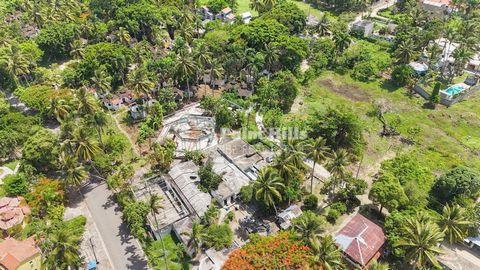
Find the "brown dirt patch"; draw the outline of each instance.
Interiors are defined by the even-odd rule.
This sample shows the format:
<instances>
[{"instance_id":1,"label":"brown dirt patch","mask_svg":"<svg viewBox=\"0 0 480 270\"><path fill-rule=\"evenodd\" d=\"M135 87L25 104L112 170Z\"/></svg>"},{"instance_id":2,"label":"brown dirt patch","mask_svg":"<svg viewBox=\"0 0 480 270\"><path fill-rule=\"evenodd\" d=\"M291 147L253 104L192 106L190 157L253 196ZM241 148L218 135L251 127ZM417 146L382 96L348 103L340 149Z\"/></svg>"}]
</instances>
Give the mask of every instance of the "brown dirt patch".
<instances>
[{"instance_id":1,"label":"brown dirt patch","mask_svg":"<svg viewBox=\"0 0 480 270\"><path fill-rule=\"evenodd\" d=\"M208 95L212 95L212 90L210 86L205 84L201 84L197 86L197 97L199 100L203 98L203 96ZM216 97L220 97L225 88L221 87L219 88L214 88L213 91L213 95Z\"/></svg>"},{"instance_id":2,"label":"brown dirt patch","mask_svg":"<svg viewBox=\"0 0 480 270\"><path fill-rule=\"evenodd\" d=\"M318 82L320 86L327 88L331 91L338 94L343 96L353 101L367 102L370 101L370 95L365 92L365 91L358 87L353 85L344 84L335 82L331 79L323 79Z\"/></svg>"}]
</instances>

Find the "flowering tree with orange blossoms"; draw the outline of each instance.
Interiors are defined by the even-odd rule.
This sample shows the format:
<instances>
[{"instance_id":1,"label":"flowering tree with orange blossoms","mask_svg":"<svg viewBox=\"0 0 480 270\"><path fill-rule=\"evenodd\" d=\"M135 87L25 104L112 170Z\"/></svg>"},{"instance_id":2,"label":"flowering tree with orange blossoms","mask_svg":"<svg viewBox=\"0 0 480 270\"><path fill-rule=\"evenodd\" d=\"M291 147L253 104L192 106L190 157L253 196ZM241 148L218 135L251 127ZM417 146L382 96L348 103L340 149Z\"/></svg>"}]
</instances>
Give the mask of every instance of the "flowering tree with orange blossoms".
<instances>
[{"instance_id":1,"label":"flowering tree with orange blossoms","mask_svg":"<svg viewBox=\"0 0 480 270\"><path fill-rule=\"evenodd\" d=\"M260 237L254 239L248 244L232 252L221 270L268 270L272 269L297 270L301 270L308 269L309 262L309 258L311 255L311 250L300 242L292 239L287 231L276 236Z\"/></svg>"}]
</instances>

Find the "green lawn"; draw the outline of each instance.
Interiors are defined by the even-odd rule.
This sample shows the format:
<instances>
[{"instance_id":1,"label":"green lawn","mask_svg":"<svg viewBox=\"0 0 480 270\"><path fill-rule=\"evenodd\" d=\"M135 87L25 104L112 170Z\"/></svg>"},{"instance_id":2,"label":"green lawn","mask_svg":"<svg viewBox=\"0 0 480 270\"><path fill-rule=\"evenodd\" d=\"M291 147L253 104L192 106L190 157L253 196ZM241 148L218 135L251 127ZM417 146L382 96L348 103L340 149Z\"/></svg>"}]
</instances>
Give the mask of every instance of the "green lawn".
<instances>
[{"instance_id":1,"label":"green lawn","mask_svg":"<svg viewBox=\"0 0 480 270\"><path fill-rule=\"evenodd\" d=\"M171 234L163 236L163 244L159 240L151 243L148 248L147 252L151 261L155 265L154 269L164 269L175 270L186 270L190 269L190 259L186 256L182 257L184 258L179 257L178 240ZM165 267L165 261L163 256L164 254L163 250L163 246L164 245L166 251L166 255L167 267Z\"/></svg>"},{"instance_id":2,"label":"green lawn","mask_svg":"<svg viewBox=\"0 0 480 270\"><path fill-rule=\"evenodd\" d=\"M396 88L388 82L380 81L365 83L356 81L348 75L341 75L331 72L327 72L311 83L310 87L305 90L304 105L300 107L299 111L288 115L287 118L304 118L313 111L323 109L329 106L343 105L352 108L363 121L367 146L363 163L368 166L378 166L379 162L399 152L410 151L419 158L424 165L437 172L443 171L460 164L480 168L480 160L478 156L480 149L480 103L480 93L471 96L466 100L456 104L450 108L439 106L434 111L423 107L425 100L421 98L410 97L407 90L403 88ZM373 101L384 98L401 121L397 129L402 135L407 136L411 130L418 128L420 133L413 135L418 144L412 146L408 146L399 142L397 138L382 138L377 134L381 129L380 123L374 118L367 116ZM394 115L390 114L387 118L393 119Z\"/></svg>"},{"instance_id":3,"label":"green lawn","mask_svg":"<svg viewBox=\"0 0 480 270\"><path fill-rule=\"evenodd\" d=\"M317 17L321 17L323 13L319 10L312 7L308 4L300 1L292 0L287 0L293 2L294 2L300 9L304 11L306 15L312 15ZM236 14L240 14L249 11L251 12L253 16L257 16L259 14L255 11L251 10L250 5L250 0L238 0L237 3L238 3L238 7L236 11ZM206 5L208 2L208 0L200 0L200 5Z\"/></svg>"}]
</instances>

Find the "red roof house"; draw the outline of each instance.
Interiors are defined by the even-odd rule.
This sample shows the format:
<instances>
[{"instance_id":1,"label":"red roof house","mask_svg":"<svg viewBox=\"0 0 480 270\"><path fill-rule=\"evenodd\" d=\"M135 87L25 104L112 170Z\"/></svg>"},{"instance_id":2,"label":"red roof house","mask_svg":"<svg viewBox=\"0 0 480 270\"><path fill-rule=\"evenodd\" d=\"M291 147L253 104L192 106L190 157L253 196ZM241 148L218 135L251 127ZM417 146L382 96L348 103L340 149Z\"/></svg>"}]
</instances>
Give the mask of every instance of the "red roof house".
<instances>
[{"instance_id":1,"label":"red roof house","mask_svg":"<svg viewBox=\"0 0 480 270\"><path fill-rule=\"evenodd\" d=\"M5 231L13 227L24 223L26 216L30 214L30 209L26 203L23 197L19 196L15 197L6 197L0 198L0 229Z\"/></svg>"},{"instance_id":2,"label":"red roof house","mask_svg":"<svg viewBox=\"0 0 480 270\"><path fill-rule=\"evenodd\" d=\"M334 237L337 245L342 250L346 260L355 267L359 267L364 268L377 259L381 255L381 251L386 241L386 237L382 228L360 214L358 214L350 220Z\"/></svg>"},{"instance_id":3,"label":"red roof house","mask_svg":"<svg viewBox=\"0 0 480 270\"><path fill-rule=\"evenodd\" d=\"M13 238L8 237L4 241L0 243L0 269L12 270L17 269L40 269L41 260L40 257L40 251L36 244L33 236L22 241L19 241Z\"/></svg>"}]
</instances>

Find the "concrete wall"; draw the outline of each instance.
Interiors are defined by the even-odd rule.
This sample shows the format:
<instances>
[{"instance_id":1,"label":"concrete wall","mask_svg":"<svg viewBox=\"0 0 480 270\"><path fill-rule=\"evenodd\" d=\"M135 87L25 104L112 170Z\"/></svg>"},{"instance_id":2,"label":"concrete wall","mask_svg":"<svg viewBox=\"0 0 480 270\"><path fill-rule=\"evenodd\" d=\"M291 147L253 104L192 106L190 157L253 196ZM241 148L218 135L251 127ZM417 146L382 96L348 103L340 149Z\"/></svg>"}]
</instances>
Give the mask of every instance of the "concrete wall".
<instances>
[{"instance_id":1,"label":"concrete wall","mask_svg":"<svg viewBox=\"0 0 480 270\"><path fill-rule=\"evenodd\" d=\"M446 106L449 107L463 100L477 91L480 90L480 85L476 85L467 90L462 94L453 99L449 100L442 98L440 102L441 104ZM414 91L420 95L427 100L429 100L430 96L422 87L417 84L413 87Z\"/></svg>"}]
</instances>

